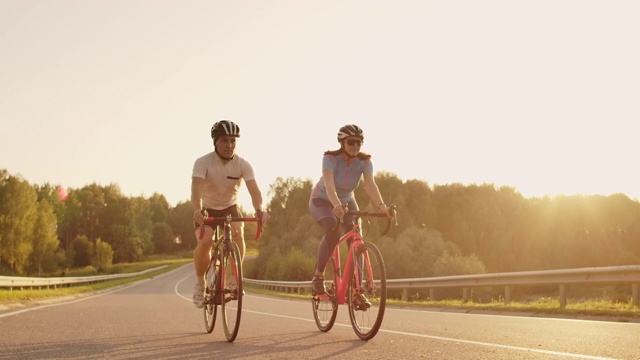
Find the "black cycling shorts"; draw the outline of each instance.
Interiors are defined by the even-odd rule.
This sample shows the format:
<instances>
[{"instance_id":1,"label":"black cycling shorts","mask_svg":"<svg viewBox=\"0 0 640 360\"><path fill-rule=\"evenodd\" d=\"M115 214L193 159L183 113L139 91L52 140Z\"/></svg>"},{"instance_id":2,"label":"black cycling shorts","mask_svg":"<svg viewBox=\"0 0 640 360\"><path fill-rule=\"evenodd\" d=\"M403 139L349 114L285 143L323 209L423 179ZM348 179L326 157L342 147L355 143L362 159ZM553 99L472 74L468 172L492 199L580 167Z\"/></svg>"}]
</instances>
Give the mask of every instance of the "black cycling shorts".
<instances>
[{"instance_id":1,"label":"black cycling shorts","mask_svg":"<svg viewBox=\"0 0 640 360\"><path fill-rule=\"evenodd\" d=\"M243 216L239 210L238 211L237 205L233 205L225 209L220 210L212 209L208 208L206 209L209 217L226 217L227 215L231 215L231 217L241 217ZM194 222L195 228L195 229L199 229L199 224Z\"/></svg>"}]
</instances>

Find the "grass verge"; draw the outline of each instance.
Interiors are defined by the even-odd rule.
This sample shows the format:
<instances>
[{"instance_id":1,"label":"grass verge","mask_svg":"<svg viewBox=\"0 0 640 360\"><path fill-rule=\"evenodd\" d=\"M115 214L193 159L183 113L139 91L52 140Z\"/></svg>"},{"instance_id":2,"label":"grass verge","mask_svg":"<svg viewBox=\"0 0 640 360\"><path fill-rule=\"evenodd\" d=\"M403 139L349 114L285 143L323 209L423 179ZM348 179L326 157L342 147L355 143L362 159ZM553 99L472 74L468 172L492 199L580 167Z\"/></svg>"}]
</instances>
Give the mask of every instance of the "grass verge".
<instances>
[{"instance_id":1,"label":"grass verge","mask_svg":"<svg viewBox=\"0 0 640 360\"><path fill-rule=\"evenodd\" d=\"M472 313L484 313L525 314L529 316L575 318L585 319L589 318L622 322L640 322L640 307L634 306L631 302L625 303L599 300L579 301L572 302L568 300L565 307L561 309L559 299L543 298L536 301L526 302L511 302L507 304L497 301L489 303L476 303L471 301L465 302L461 300L417 301L405 302L399 299L387 298L387 306L402 308L428 309L442 311L454 311ZM312 298L309 294L283 293L265 289L245 284L245 289L250 289L251 293L283 298L300 299L304 300Z\"/></svg>"},{"instance_id":2,"label":"grass verge","mask_svg":"<svg viewBox=\"0 0 640 360\"><path fill-rule=\"evenodd\" d=\"M35 290L28 289L16 290L0 289L0 304L13 303L28 303L40 300L59 297L78 295L94 292L117 286L119 286L159 275L170 271L185 264L193 261L192 259L182 258L177 259L173 258L155 258L145 262L125 264L118 264L115 270L118 273L131 273L166 265L164 268L135 277L120 279L116 279L95 284L47 289ZM114 273L114 269L111 269L110 273Z\"/></svg>"},{"instance_id":3,"label":"grass verge","mask_svg":"<svg viewBox=\"0 0 640 360\"><path fill-rule=\"evenodd\" d=\"M387 302L388 306L408 308L422 308L443 311L521 313L535 314L541 316L552 316L576 318L587 318L592 317L623 322L640 322L640 308L630 303L599 300L579 301L568 300L566 307L561 308L558 300L551 298L541 298L535 301L525 302L512 302L508 304L498 301L487 303L464 302L460 300L418 301L404 302L399 299L389 298ZM71 296L77 296L123 285L162 274L188 263L192 262L192 258L169 258L155 257L145 262L126 264L119 264L111 269L110 273L131 273L166 265L165 268L139 276L123 279L119 279L88 285L38 290L12 290L0 289L0 304L26 304L52 298ZM251 293L279 297L305 300L310 298L309 294L283 293L264 289L245 284L246 290L250 289Z\"/></svg>"}]
</instances>

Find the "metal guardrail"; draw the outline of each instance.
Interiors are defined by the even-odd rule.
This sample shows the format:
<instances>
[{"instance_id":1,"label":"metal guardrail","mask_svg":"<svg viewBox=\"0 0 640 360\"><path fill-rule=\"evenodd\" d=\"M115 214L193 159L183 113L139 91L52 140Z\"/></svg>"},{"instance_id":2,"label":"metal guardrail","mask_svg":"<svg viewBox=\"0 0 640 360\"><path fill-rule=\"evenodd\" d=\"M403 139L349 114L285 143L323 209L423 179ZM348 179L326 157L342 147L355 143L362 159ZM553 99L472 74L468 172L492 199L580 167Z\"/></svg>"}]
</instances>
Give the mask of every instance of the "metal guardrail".
<instances>
[{"instance_id":1,"label":"metal guardrail","mask_svg":"<svg viewBox=\"0 0 640 360\"><path fill-rule=\"evenodd\" d=\"M155 268L149 269L134 273L101 275L95 276L73 277L18 277L0 276L0 288L5 288L11 290L15 289L20 290L27 288L30 289L43 289L62 287L66 287L76 285L88 284L123 278L133 277L141 275L167 267L167 265L163 265Z\"/></svg>"},{"instance_id":2,"label":"metal guardrail","mask_svg":"<svg viewBox=\"0 0 640 360\"><path fill-rule=\"evenodd\" d=\"M467 301L469 297L469 289L475 287L483 287L504 286L505 295L504 299L505 303L509 303L511 299L512 288L518 286L545 285L559 285L559 299L561 308L566 306L566 286L573 284L631 284L632 304L639 307L640 265L627 266L584 268L502 273L479 274L424 278L391 279L387 280L387 289L401 289L403 294L403 301L408 301L408 291L414 289L429 289L429 298L435 298L435 290L443 288L462 288L462 301ZM134 273L79 277L54 277L50 278L34 277L14 277L0 276L0 288L15 289L34 288L38 289L86 284L142 275L166 267L166 265ZM310 293L310 281L278 281L249 279L245 278L244 282L251 285L276 291L288 293L295 292L305 294Z\"/></svg>"},{"instance_id":3,"label":"metal guardrail","mask_svg":"<svg viewBox=\"0 0 640 360\"><path fill-rule=\"evenodd\" d=\"M403 301L408 301L408 293L410 289L428 289L430 298L435 298L435 290L441 288L462 288L462 301L467 301L469 297L469 289L473 287L483 287L504 286L505 295L504 300L508 304L511 300L512 287L519 286L542 285L558 285L560 306L566 307L566 286L572 284L631 284L632 301L635 306L639 306L640 265L627 266L584 268L501 273L480 274L423 278L393 279L387 280L387 289L401 289L403 294ZM243 281L252 285L272 290L289 293L294 292L308 294L310 289L310 281L294 282L257 280L251 279L245 279Z\"/></svg>"}]
</instances>

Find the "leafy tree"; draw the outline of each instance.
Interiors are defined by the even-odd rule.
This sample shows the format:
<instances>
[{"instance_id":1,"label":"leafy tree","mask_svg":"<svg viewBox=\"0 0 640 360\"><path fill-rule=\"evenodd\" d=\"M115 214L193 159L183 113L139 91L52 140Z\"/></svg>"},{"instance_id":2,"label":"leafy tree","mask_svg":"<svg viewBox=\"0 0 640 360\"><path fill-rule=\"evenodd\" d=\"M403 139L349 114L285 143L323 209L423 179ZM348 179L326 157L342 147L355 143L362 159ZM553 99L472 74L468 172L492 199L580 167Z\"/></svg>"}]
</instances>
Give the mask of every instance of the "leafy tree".
<instances>
[{"instance_id":1,"label":"leafy tree","mask_svg":"<svg viewBox=\"0 0 640 360\"><path fill-rule=\"evenodd\" d=\"M38 205L38 210L36 213L36 225L32 234L33 244L32 251L30 255L30 272L42 276L44 272L52 272L58 270L58 265L56 262L56 253L60 243L57 237L56 230L56 218L53 209L48 200L41 200Z\"/></svg>"},{"instance_id":2,"label":"leafy tree","mask_svg":"<svg viewBox=\"0 0 640 360\"><path fill-rule=\"evenodd\" d=\"M36 193L29 183L21 178L9 175L6 170L0 170L0 272L4 269L19 275L23 273L27 266L28 259L33 249L32 235L35 224L36 204Z\"/></svg>"},{"instance_id":3,"label":"leafy tree","mask_svg":"<svg viewBox=\"0 0 640 360\"><path fill-rule=\"evenodd\" d=\"M113 225L112 232L114 235L115 242L112 246L114 251L113 260L114 263L123 263L140 261L143 258L145 246L144 240L138 235L133 227L121 225Z\"/></svg>"},{"instance_id":4,"label":"leafy tree","mask_svg":"<svg viewBox=\"0 0 640 360\"><path fill-rule=\"evenodd\" d=\"M104 206L100 212L100 217L98 227L98 235L100 239L108 244L113 248L118 241L115 234L113 232L114 226L133 226L132 213L130 204L131 200L123 195L118 187L114 185L101 188L104 198Z\"/></svg>"},{"instance_id":5,"label":"leafy tree","mask_svg":"<svg viewBox=\"0 0 640 360\"><path fill-rule=\"evenodd\" d=\"M486 273L486 269L484 265L475 254L467 256L463 256L459 254L452 254L448 252L443 252L434 264L434 276L448 276L472 274Z\"/></svg>"},{"instance_id":6,"label":"leafy tree","mask_svg":"<svg viewBox=\"0 0 640 360\"><path fill-rule=\"evenodd\" d=\"M99 235L100 218L102 215L102 211L106 205L104 191L102 187L94 183L80 189L77 194L79 202L81 206L78 221L78 233L86 236L93 243Z\"/></svg>"},{"instance_id":7,"label":"leafy tree","mask_svg":"<svg viewBox=\"0 0 640 360\"><path fill-rule=\"evenodd\" d=\"M153 229L153 233L152 238L155 249L155 253L161 253L165 254L173 252L175 248L174 245L174 240L175 238L172 232L171 227L167 224L162 222L160 223L155 223Z\"/></svg>"},{"instance_id":8,"label":"leafy tree","mask_svg":"<svg viewBox=\"0 0 640 360\"><path fill-rule=\"evenodd\" d=\"M189 201L179 203L169 211L167 218L168 224L171 226L172 232L179 239L181 248L191 250L195 249L196 243L194 232L194 226L191 203L190 201ZM246 233L252 234L247 229Z\"/></svg>"},{"instance_id":9,"label":"leafy tree","mask_svg":"<svg viewBox=\"0 0 640 360\"><path fill-rule=\"evenodd\" d=\"M313 223L309 216L308 203L311 190L311 181L293 178L282 179L278 178L271 186L270 194L272 198L267 207L270 218L264 234L260 242L260 252L256 264L256 270L261 278L274 271L268 271L268 266L279 266L276 259L277 255L283 253L288 254L290 249L303 247L309 240L309 231L317 226L309 227ZM309 278L309 274L312 274L313 266L312 264L304 278Z\"/></svg>"},{"instance_id":10,"label":"leafy tree","mask_svg":"<svg viewBox=\"0 0 640 360\"><path fill-rule=\"evenodd\" d=\"M444 240L442 236L438 231L425 228L412 227L404 231L397 240L387 237L381 239L378 244L386 263L387 274L389 278L407 278L452 275L458 275L464 268L460 266L451 267L451 264L468 264L466 275L478 271L485 272L483 264L474 255L463 256L460 250L454 243ZM454 271L454 273L443 273L443 271Z\"/></svg>"},{"instance_id":11,"label":"leafy tree","mask_svg":"<svg viewBox=\"0 0 640 360\"><path fill-rule=\"evenodd\" d=\"M425 226L429 228L433 228L436 217L436 212L433 205L432 192L427 183L419 180L407 180L402 186L402 190L403 206L398 209L399 213L400 224L406 228L412 226ZM395 199L390 199L389 203L395 202Z\"/></svg>"},{"instance_id":12,"label":"leafy tree","mask_svg":"<svg viewBox=\"0 0 640 360\"><path fill-rule=\"evenodd\" d=\"M270 215L269 226L270 231L281 234L285 233L295 226L300 216L308 214L308 204L312 185L310 180L304 180L297 178L291 178L284 179L279 177L274 184L271 185L269 193L271 199L266 209Z\"/></svg>"},{"instance_id":13,"label":"leafy tree","mask_svg":"<svg viewBox=\"0 0 640 360\"><path fill-rule=\"evenodd\" d=\"M98 238L94 246L94 254L92 260L92 266L101 271L108 271L112 266L114 252L110 245Z\"/></svg>"},{"instance_id":14,"label":"leafy tree","mask_svg":"<svg viewBox=\"0 0 640 360\"><path fill-rule=\"evenodd\" d=\"M64 211L57 215L58 229L57 228L58 237L60 240L62 249L66 251L69 247L69 245L78 235L82 234L80 231L80 221L82 209L82 205L78 196L79 192L73 189L68 189L68 196L64 203Z\"/></svg>"},{"instance_id":15,"label":"leafy tree","mask_svg":"<svg viewBox=\"0 0 640 360\"><path fill-rule=\"evenodd\" d=\"M94 245L86 236L82 235L77 237L71 243L68 252L69 259L73 267L84 267L88 266L92 264L94 249Z\"/></svg>"},{"instance_id":16,"label":"leafy tree","mask_svg":"<svg viewBox=\"0 0 640 360\"><path fill-rule=\"evenodd\" d=\"M143 197L136 197L131 199L130 204L131 216L137 240L142 246L143 255L146 254L148 255L153 253L153 243L151 239L153 226L152 218L152 214L149 201ZM137 248L138 244L133 247ZM135 244L129 244L133 246Z\"/></svg>"},{"instance_id":17,"label":"leafy tree","mask_svg":"<svg viewBox=\"0 0 640 360\"><path fill-rule=\"evenodd\" d=\"M170 207L164 195L154 193L149 200L149 210L151 214L151 219L152 223L163 223L167 222Z\"/></svg>"},{"instance_id":18,"label":"leafy tree","mask_svg":"<svg viewBox=\"0 0 640 360\"><path fill-rule=\"evenodd\" d=\"M54 186L48 183L43 184L45 185L33 185L34 188L37 194L37 202L39 203L45 200L51 205L53 212L56 217L56 221L64 216L65 210L65 200L62 199L59 192L60 185Z\"/></svg>"}]
</instances>

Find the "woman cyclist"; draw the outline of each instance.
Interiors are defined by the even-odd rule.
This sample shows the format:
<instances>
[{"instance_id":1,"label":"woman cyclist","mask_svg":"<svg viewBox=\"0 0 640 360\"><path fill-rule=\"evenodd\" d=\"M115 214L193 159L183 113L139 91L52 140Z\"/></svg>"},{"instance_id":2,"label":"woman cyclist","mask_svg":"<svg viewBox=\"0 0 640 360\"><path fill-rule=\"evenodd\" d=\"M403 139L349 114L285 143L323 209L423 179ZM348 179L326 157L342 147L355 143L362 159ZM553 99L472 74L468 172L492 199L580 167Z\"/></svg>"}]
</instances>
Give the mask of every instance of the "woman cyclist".
<instances>
[{"instance_id":1,"label":"woman cyclist","mask_svg":"<svg viewBox=\"0 0 640 360\"><path fill-rule=\"evenodd\" d=\"M320 225L324 232L318 249L316 266L312 284L313 295L320 295L325 293L324 280L323 276L326 265L338 242L341 234L339 229L335 231L340 220L343 224L344 231L349 231L352 227L352 216L346 215L341 204L347 204L349 210L359 210L358 206L354 196L354 191L357 187L361 178L364 178L364 189L373 202L377 205L378 210L389 215L389 208L385 205L374 178L370 155L360 151L364 138L362 129L356 125L350 124L340 128L337 137L340 146L338 150L324 152L322 167L322 176L312 190L309 203L310 213L314 220Z\"/></svg>"}]
</instances>

